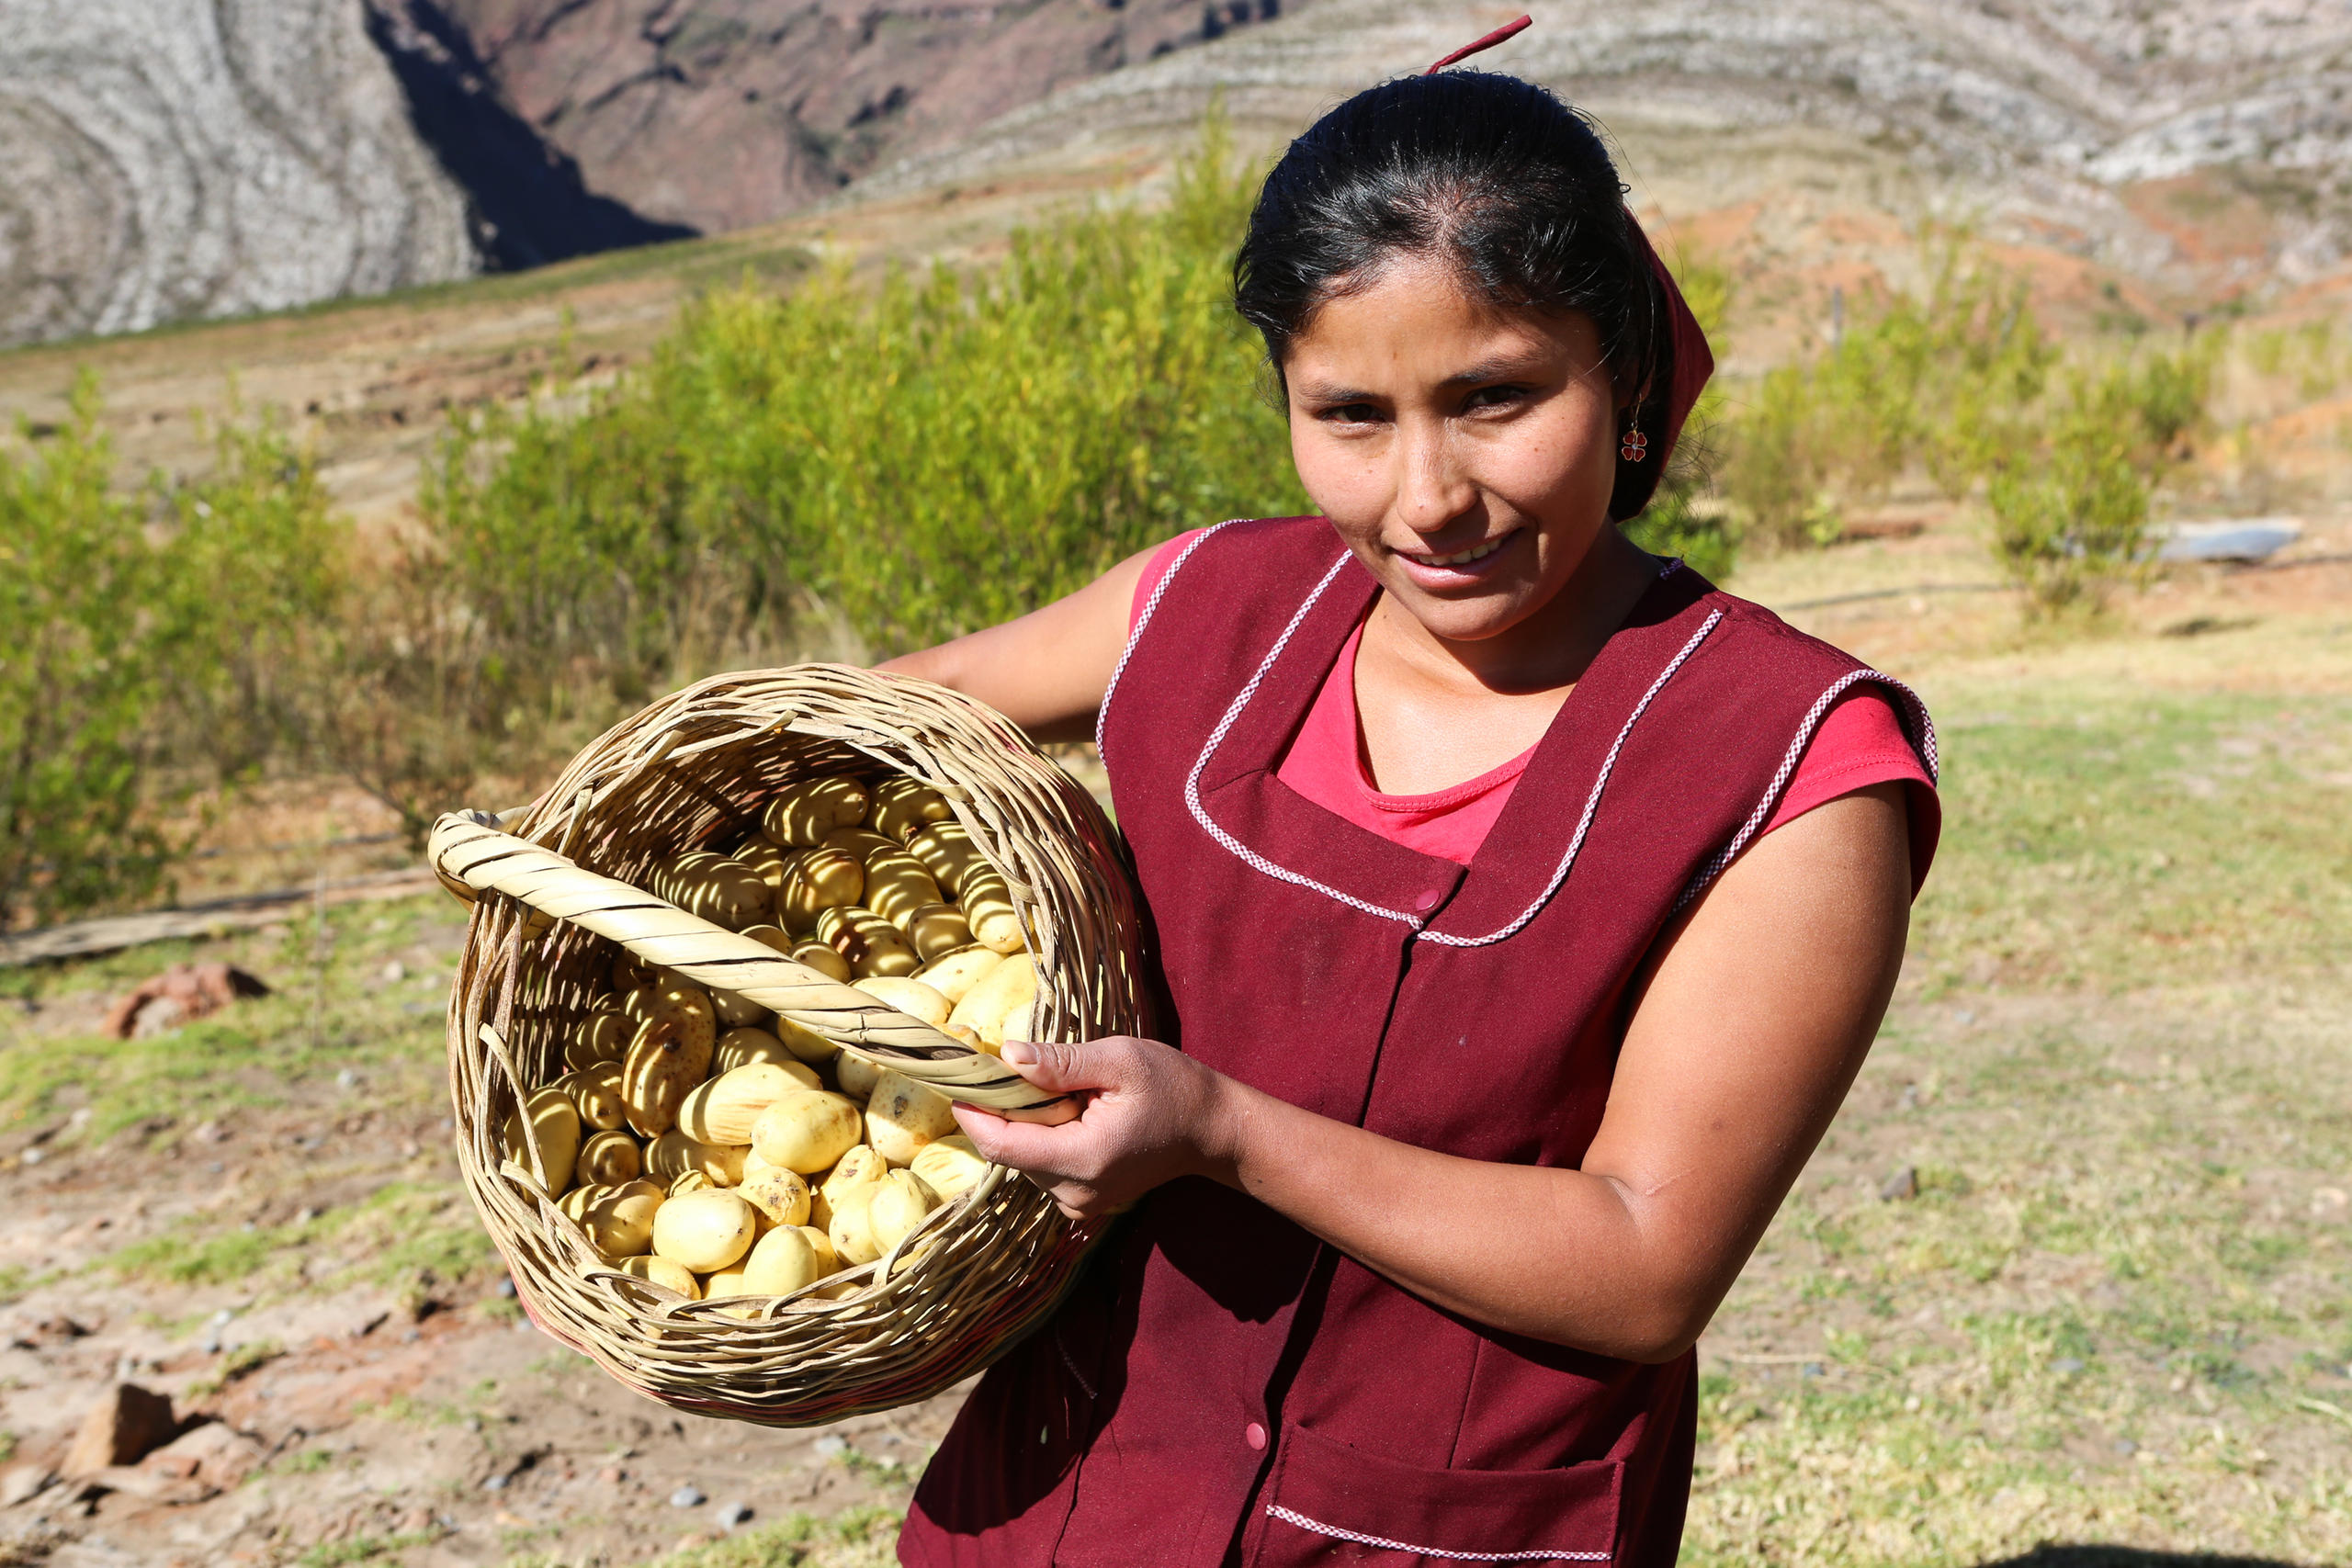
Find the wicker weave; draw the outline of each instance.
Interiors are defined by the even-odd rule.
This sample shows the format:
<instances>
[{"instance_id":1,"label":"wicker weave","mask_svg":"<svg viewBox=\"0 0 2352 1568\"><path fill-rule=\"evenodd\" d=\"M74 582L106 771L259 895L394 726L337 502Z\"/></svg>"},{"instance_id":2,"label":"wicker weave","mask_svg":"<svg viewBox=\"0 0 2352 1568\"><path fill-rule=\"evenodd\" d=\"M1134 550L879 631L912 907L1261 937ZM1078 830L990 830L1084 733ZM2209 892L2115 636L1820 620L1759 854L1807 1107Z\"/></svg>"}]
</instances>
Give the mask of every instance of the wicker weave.
<instances>
[{"instance_id":1,"label":"wicker weave","mask_svg":"<svg viewBox=\"0 0 2352 1568\"><path fill-rule=\"evenodd\" d=\"M997 1168L876 1262L849 1271L854 1293L687 1303L606 1266L533 1172L504 1157L500 1129L518 1095L561 1076L563 1038L605 982L617 946L769 1007L851 1051L965 1100L1027 1119L1057 1120L1071 1108L1038 1094L995 1060L759 945L639 892L658 862L751 832L764 801L787 784L827 773L910 774L939 790L1011 886L1040 971L1035 1035L1069 1041L1142 1029L1134 901L1115 835L1091 798L1000 715L931 683L836 665L716 676L653 705L590 745L537 802L499 828L469 814L442 818L430 849L436 872L478 895L452 999L448 1041L458 1159L468 1188L534 1322L636 1390L679 1408L776 1426L809 1425L924 1399L986 1366L1053 1310L1091 1236L1068 1223L1035 1186Z\"/></svg>"}]
</instances>

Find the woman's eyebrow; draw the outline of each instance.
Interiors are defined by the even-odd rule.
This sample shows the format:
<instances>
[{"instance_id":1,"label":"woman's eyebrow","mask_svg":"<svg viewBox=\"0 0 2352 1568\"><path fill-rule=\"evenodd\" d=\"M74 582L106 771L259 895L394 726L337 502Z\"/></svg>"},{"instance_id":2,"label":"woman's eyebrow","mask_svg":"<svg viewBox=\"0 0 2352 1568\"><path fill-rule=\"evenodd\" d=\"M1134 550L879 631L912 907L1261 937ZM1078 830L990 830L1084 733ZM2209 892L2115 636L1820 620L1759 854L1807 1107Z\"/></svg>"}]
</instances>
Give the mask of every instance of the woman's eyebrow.
<instances>
[{"instance_id":1,"label":"woman's eyebrow","mask_svg":"<svg viewBox=\"0 0 2352 1568\"><path fill-rule=\"evenodd\" d=\"M1475 363L1447 378L1442 384L1448 387L1460 387L1540 375L1546 367L1546 356L1540 354L1497 355Z\"/></svg>"}]
</instances>

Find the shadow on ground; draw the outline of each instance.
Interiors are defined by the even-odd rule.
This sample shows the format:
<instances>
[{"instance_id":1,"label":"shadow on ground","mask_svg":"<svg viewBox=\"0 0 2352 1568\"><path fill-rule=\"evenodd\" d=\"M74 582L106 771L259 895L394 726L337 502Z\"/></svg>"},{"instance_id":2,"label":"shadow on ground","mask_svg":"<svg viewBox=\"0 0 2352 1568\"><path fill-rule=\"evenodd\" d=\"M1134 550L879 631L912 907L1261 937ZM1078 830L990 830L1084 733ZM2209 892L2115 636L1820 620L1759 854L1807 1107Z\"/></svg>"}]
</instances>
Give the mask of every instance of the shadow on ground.
<instances>
[{"instance_id":1,"label":"shadow on ground","mask_svg":"<svg viewBox=\"0 0 2352 1568\"><path fill-rule=\"evenodd\" d=\"M1982 1564L1980 1568L2303 1568L2283 1560L2245 1556L2170 1552L2115 1545L2086 1544L2042 1547L2030 1553Z\"/></svg>"}]
</instances>

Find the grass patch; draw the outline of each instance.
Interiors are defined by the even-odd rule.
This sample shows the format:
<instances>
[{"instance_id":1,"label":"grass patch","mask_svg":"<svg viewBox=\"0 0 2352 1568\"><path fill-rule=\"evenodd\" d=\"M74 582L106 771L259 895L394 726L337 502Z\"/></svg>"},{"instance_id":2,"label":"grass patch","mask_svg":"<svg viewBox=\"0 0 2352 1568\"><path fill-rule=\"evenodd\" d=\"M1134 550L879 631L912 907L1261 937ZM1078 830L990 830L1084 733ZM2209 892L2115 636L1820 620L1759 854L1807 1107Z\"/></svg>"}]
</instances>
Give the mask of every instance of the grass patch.
<instances>
[{"instance_id":1,"label":"grass patch","mask_svg":"<svg viewBox=\"0 0 2352 1568\"><path fill-rule=\"evenodd\" d=\"M441 1538L434 1532L410 1532L385 1536L356 1536L339 1541L316 1543L295 1560L300 1568L347 1568L353 1564L379 1562L399 1557L412 1550L431 1545Z\"/></svg>"},{"instance_id":2,"label":"grass patch","mask_svg":"<svg viewBox=\"0 0 2352 1568\"><path fill-rule=\"evenodd\" d=\"M2325 975L2342 964L2342 931L2352 928L2352 811L2317 776L2352 766L2352 701L2235 693L2188 695L2138 689L1945 680L1930 692L1946 750L1944 844L1914 921L1914 949L1939 986L1994 983L2103 987Z\"/></svg>"},{"instance_id":3,"label":"grass patch","mask_svg":"<svg viewBox=\"0 0 2352 1568\"><path fill-rule=\"evenodd\" d=\"M655 1560L664 1568L883 1568L895 1562L895 1543L901 1517L896 1510L877 1507L851 1508L824 1519L798 1513L775 1524L743 1530L723 1541L673 1553Z\"/></svg>"}]
</instances>

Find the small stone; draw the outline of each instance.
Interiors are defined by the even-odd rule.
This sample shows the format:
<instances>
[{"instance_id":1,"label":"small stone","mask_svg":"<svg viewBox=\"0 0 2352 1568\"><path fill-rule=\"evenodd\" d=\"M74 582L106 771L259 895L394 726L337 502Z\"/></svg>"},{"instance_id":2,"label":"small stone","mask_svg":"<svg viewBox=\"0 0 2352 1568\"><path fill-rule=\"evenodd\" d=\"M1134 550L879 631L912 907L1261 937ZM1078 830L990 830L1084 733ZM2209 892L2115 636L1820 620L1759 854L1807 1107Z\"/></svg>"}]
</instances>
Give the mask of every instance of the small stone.
<instances>
[{"instance_id":1,"label":"small stone","mask_svg":"<svg viewBox=\"0 0 2352 1568\"><path fill-rule=\"evenodd\" d=\"M2130 1438L2117 1438L2113 1445L2114 1451L2121 1456L2130 1457L2137 1453L2139 1446Z\"/></svg>"},{"instance_id":2,"label":"small stone","mask_svg":"<svg viewBox=\"0 0 2352 1568\"><path fill-rule=\"evenodd\" d=\"M716 1511L717 1523L722 1531L731 1531L751 1519L754 1512L749 1506L740 1502L730 1502L721 1505Z\"/></svg>"},{"instance_id":3,"label":"small stone","mask_svg":"<svg viewBox=\"0 0 2352 1568\"><path fill-rule=\"evenodd\" d=\"M1905 1165L1890 1175L1879 1187L1879 1197L1885 1201L1907 1201L1917 1197L1918 1184L1916 1168Z\"/></svg>"},{"instance_id":4,"label":"small stone","mask_svg":"<svg viewBox=\"0 0 2352 1568\"><path fill-rule=\"evenodd\" d=\"M383 980L387 983L397 983L406 978L408 972L404 964L396 959L388 963L381 972Z\"/></svg>"},{"instance_id":5,"label":"small stone","mask_svg":"<svg viewBox=\"0 0 2352 1568\"><path fill-rule=\"evenodd\" d=\"M495 1286L494 1294L503 1299L514 1299L516 1294L516 1288L513 1280L510 1276L502 1278Z\"/></svg>"},{"instance_id":6,"label":"small stone","mask_svg":"<svg viewBox=\"0 0 2352 1568\"><path fill-rule=\"evenodd\" d=\"M217 1329L207 1332L199 1346L199 1349L206 1355L219 1355L222 1349L222 1341Z\"/></svg>"},{"instance_id":7,"label":"small stone","mask_svg":"<svg viewBox=\"0 0 2352 1568\"><path fill-rule=\"evenodd\" d=\"M47 1465L27 1464L14 1467L0 1475L0 1508L11 1507L29 1500L47 1488L55 1477Z\"/></svg>"},{"instance_id":8,"label":"small stone","mask_svg":"<svg viewBox=\"0 0 2352 1568\"><path fill-rule=\"evenodd\" d=\"M497 1473L485 1478L481 1484L484 1490L495 1492L505 1490L509 1483L509 1476L503 1473Z\"/></svg>"},{"instance_id":9,"label":"small stone","mask_svg":"<svg viewBox=\"0 0 2352 1568\"><path fill-rule=\"evenodd\" d=\"M669 1502L672 1506L679 1508L687 1508L698 1506L707 1501L706 1495L691 1483L679 1486L669 1497Z\"/></svg>"},{"instance_id":10,"label":"small stone","mask_svg":"<svg viewBox=\"0 0 2352 1568\"><path fill-rule=\"evenodd\" d=\"M628 1473L625 1470L617 1466L607 1466L598 1472L595 1480L601 1484L608 1486L616 1486L627 1479Z\"/></svg>"},{"instance_id":11,"label":"small stone","mask_svg":"<svg viewBox=\"0 0 2352 1568\"><path fill-rule=\"evenodd\" d=\"M151 1450L176 1436L176 1426L170 1399L134 1383L119 1382L109 1388L87 1414L62 1467L68 1476L87 1476L112 1466L134 1464Z\"/></svg>"},{"instance_id":12,"label":"small stone","mask_svg":"<svg viewBox=\"0 0 2352 1568\"><path fill-rule=\"evenodd\" d=\"M346 1067L337 1071L336 1081L338 1087L346 1090L356 1088L359 1082L357 1075L350 1068Z\"/></svg>"},{"instance_id":13,"label":"small stone","mask_svg":"<svg viewBox=\"0 0 2352 1568\"><path fill-rule=\"evenodd\" d=\"M1825 1376L1825 1366L1818 1362L1807 1362L1802 1366L1802 1375L1808 1379L1816 1379Z\"/></svg>"},{"instance_id":14,"label":"small stone","mask_svg":"<svg viewBox=\"0 0 2352 1568\"><path fill-rule=\"evenodd\" d=\"M2069 1356L2055 1359L2051 1364L2052 1371L2063 1375L2078 1373L2086 1370L2086 1362L2082 1359Z\"/></svg>"},{"instance_id":15,"label":"small stone","mask_svg":"<svg viewBox=\"0 0 2352 1568\"><path fill-rule=\"evenodd\" d=\"M22 1163L28 1166L37 1166L45 1159L45 1151L38 1147L26 1149L21 1156Z\"/></svg>"},{"instance_id":16,"label":"small stone","mask_svg":"<svg viewBox=\"0 0 2352 1568\"><path fill-rule=\"evenodd\" d=\"M814 1445L817 1452L827 1457L838 1457L847 1451L848 1444L842 1437L828 1434L816 1439Z\"/></svg>"}]
</instances>

